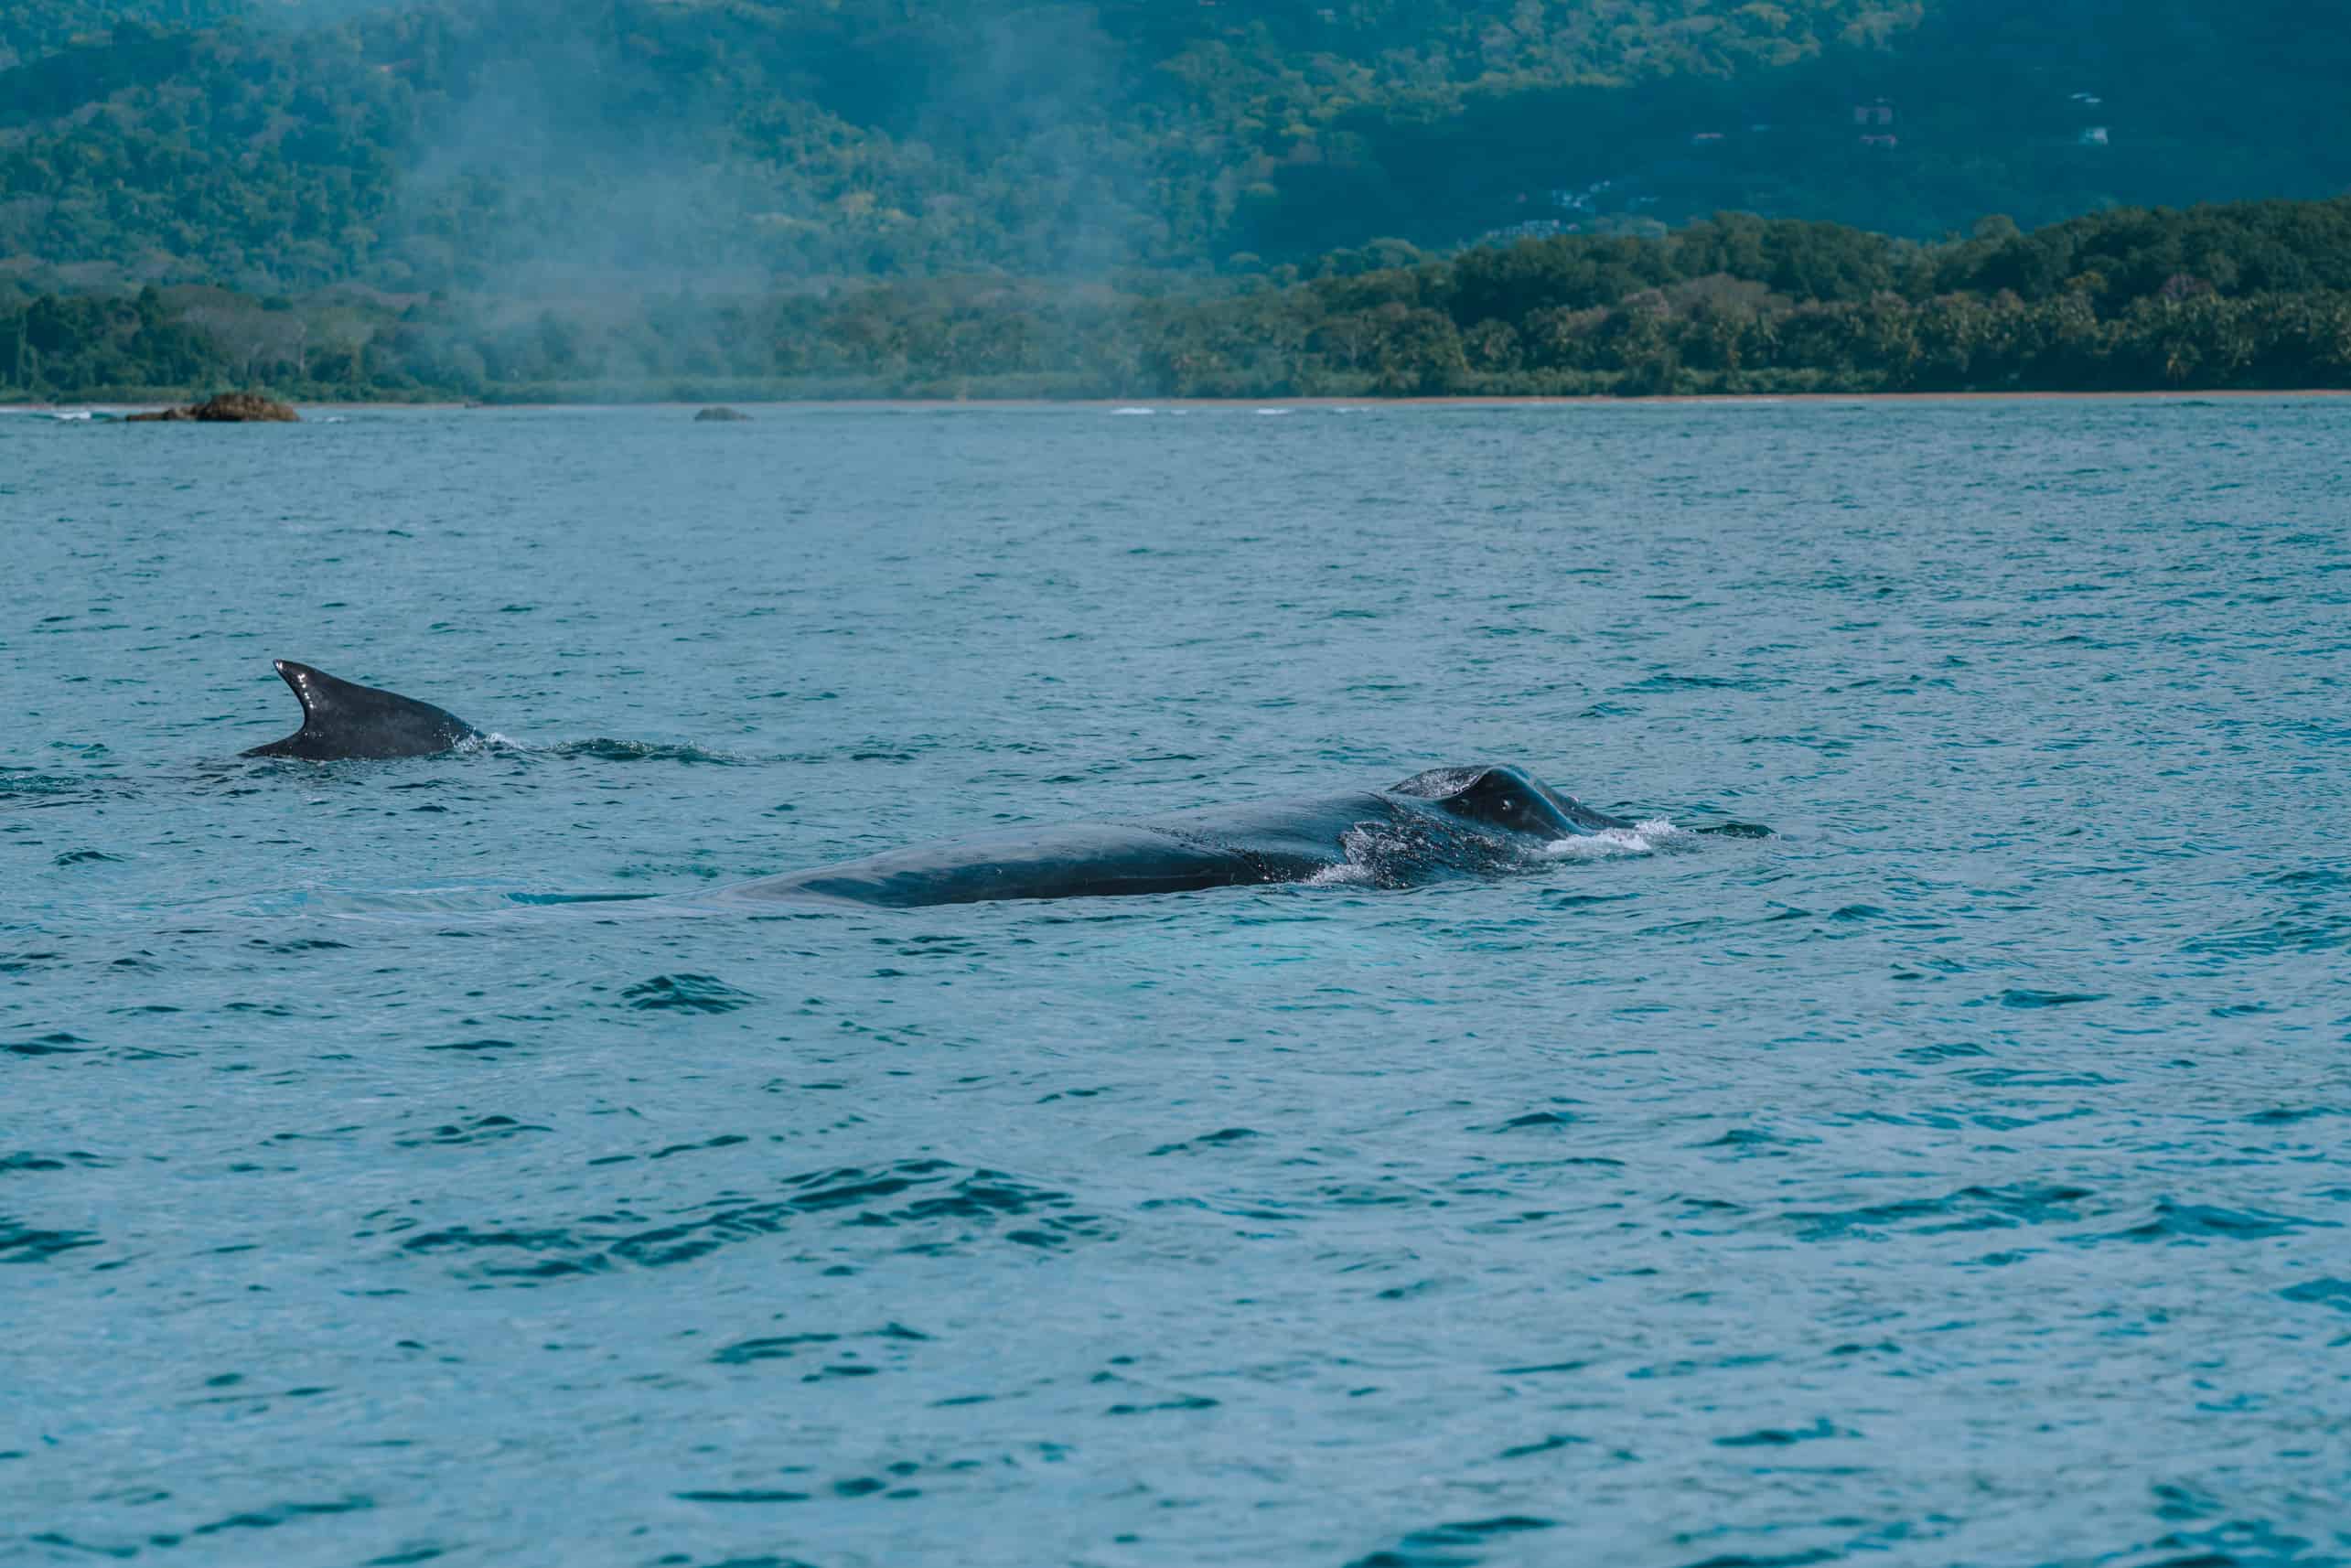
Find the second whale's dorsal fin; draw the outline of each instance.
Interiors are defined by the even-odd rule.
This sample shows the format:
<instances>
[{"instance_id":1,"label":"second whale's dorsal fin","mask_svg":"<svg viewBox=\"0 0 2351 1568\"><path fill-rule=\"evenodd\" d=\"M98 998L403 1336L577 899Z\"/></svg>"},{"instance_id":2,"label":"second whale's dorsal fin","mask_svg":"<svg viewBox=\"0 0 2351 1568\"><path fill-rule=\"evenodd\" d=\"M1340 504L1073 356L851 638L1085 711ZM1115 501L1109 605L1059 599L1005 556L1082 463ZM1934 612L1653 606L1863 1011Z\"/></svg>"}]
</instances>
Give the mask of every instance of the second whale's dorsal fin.
<instances>
[{"instance_id":1,"label":"second whale's dorsal fin","mask_svg":"<svg viewBox=\"0 0 2351 1568\"><path fill-rule=\"evenodd\" d=\"M242 754L249 757L280 757L308 760L418 757L446 751L479 734L474 727L444 709L392 693L344 681L306 664L280 659L274 666L303 705L304 724L295 735Z\"/></svg>"}]
</instances>

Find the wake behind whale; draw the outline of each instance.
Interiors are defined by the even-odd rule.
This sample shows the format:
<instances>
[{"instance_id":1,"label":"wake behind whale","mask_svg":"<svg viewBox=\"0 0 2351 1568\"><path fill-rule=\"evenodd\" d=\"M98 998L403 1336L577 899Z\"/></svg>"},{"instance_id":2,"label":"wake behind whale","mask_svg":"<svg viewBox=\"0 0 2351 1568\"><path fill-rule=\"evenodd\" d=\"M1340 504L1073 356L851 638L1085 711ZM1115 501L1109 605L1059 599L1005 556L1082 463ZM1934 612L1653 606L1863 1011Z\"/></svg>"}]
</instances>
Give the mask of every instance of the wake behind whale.
<instances>
[{"instance_id":1,"label":"wake behind whale","mask_svg":"<svg viewBox=\"0 0 2351 1568\"><path fill-rule=\"evenodd\" d=\"M1537 866L1562 843L1583 842L1619 850L1648 847L1638 835L1665 824L1640 824L1583 806L1517 767L1485 765L1427 770L1383 789L1221 807L1128 821L1021 829L905 849L760 879L722 893L725 902L799 902L907 908L976 902L1148 895L1241 886L1342 881L1394 888ZM280 660L275 666L305 706L305 724L297 734L244 754L317 761L426 756L484 739L480 731L445 710L386 691L346 682L306 665Z\"/></svg>"}]
</instances>

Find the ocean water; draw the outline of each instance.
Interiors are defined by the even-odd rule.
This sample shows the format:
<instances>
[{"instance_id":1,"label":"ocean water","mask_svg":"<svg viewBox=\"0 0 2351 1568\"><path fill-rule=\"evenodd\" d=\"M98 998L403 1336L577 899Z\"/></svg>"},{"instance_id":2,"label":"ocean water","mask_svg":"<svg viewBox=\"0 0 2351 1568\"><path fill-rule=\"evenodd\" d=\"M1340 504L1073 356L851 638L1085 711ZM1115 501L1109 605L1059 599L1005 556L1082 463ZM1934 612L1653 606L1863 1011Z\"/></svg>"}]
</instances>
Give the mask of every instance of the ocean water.
<instances>
[{"instance_id":1,"label":"ocean water","mask_svg":"<svg viewBox=\"0 0 2351 1568\"><path fill-rule=\"evenodd\" d=\"M0 418L0 1562L870 1564L2313 1564L2351 1561L2351 403L2285 400L1347 409L760 410L749 424L694 425L683 411L368 412L284 428L144 427ZM900 912L736 907L716 894L740 880L962 832L1384 786L1427 766L1505 760L1650 827L1502 876L1399 892L1347 885ZM273 655L442 703L498 739L439 759L322 765L236 759L297 720Z\"/></svg>"}]
</instances>

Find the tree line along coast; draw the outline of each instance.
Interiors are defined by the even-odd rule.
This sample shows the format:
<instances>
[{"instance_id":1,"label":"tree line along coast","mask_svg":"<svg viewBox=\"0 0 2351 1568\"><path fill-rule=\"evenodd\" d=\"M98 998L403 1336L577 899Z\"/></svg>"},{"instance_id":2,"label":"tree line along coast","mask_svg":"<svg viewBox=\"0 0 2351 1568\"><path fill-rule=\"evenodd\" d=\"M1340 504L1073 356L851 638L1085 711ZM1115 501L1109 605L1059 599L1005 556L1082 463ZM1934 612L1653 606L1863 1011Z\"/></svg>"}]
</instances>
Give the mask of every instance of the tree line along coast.
<instances>
[{"instance_id":1,"label":"tree line along coast","mask_svg":"<svg viewBox=\"0 0 2351 1568\"><path fill-rule=\"evenodd\" d=\"M1724 214L1659 236L1565 235L1433 254L1386 241L1247 277L1138 272L1079 279L971 274L888 281L789 279L760 291L605 292L562 299L485 290L408 295L347 283L292 296L188 285L87 293L0 293L0 402L183 401L233 388L306 401L752 400L801 398L1471 396L2151 391L2351 388L2351 198L2105 211L2024 232L2002 218L1983 220L1968 238L1925 243L1827 223Z\"/></svg>"}]
</instances>

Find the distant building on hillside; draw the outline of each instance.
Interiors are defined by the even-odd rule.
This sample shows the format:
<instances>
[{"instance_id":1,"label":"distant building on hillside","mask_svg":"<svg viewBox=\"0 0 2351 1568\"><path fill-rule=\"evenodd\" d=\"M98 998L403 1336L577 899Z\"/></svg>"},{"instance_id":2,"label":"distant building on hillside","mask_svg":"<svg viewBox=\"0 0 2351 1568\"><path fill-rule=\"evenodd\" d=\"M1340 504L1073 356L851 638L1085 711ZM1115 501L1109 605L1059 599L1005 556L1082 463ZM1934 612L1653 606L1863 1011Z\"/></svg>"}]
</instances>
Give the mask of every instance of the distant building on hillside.
<instances>
[{"instance_id":1,"label":"distant building on hillside","mask_svg":"<svg viewBox=\"0 0 2351 1568\"><path fill-rule=\"evenodd\" d=\"M1479 236L1476 242L1482 244L1506 244L1526 240L1553 238L1576 231L1575 226L1562 220L1540 219L1527 220L1490 230Z\"/></svg>"},{"instance_id":2,"label":"distant building on hillside","mask_svg":"<svg viewBox=\"0 0 2351 1568\"><path fill-rule=\"evenodd\" d=\"M1854 105L1852 111L1853 123L1858 125L1890 126L1895 121L1895 108L1888 100L1882 97L1868 102Z\"/></svg>"}]
</instances>

